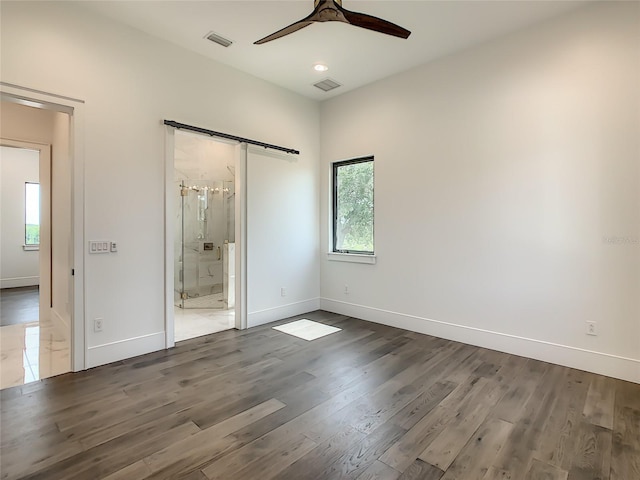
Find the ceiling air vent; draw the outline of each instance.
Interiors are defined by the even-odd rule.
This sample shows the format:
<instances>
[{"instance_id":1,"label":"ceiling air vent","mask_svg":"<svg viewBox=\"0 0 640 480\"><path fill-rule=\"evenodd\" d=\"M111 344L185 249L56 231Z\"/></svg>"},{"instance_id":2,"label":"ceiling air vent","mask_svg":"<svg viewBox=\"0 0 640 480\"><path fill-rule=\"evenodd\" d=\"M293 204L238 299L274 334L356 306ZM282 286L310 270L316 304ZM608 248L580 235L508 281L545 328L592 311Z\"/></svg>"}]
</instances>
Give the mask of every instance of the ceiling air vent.
<instances>
[{"instance_id":1,"label":"ceiling air vent","mask_svg":"<svg viewBox=\"0 0 640 480\"><path fill-rule=\"evenodd\" d=\"M335 81L328 78L326 79L314 84L314 86L326 92L330 91L341 86L341 84L340 84Z\"/></svg>"},{"instance_id":2,"label":"ceiling air vent","mask_svg":"<svg viewBox=\"0 0 640 480\"><path fill-rule=\"evenodd\" d=\"M204 38L205 38L224 47L229 47L233 42L213 32L209 32Z\"/></svg>"}]
</instances>

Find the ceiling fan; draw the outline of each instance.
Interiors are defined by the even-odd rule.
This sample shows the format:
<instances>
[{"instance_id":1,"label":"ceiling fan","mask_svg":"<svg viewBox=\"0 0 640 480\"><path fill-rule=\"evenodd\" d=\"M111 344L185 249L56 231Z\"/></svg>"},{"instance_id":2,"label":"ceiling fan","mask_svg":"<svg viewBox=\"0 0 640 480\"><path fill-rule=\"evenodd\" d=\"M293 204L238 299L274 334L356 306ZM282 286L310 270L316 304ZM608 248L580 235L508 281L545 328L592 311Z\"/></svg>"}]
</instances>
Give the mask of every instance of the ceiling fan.
<instances>
[{"instance_id":1,"label":"ceiling fan","mask_svg":"<svg viewBox=\"0 0 640 480\"><path fill-rule=\"evenodd\" d=\"M370 30L406 39L412 32L390 22L374 16L347 10L342 7L342 0L315 0L313 12L307 17L292 24L274 33L253 43L256 44L263 44L279 38L297 31L313 23L333 21L337 21L349 24Z\"/></svg>"}]
</instances>

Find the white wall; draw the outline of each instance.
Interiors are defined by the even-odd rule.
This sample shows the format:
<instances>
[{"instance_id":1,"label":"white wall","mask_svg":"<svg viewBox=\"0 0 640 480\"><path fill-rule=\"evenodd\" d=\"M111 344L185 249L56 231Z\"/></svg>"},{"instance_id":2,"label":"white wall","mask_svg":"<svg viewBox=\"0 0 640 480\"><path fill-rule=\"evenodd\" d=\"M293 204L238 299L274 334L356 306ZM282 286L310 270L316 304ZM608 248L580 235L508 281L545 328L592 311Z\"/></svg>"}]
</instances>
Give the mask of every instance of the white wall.
<instances>
[{"instance_id":1,"label":"white wall","mask_svg":"<svg viewBox=\"0 0 640 480\"><path fill-rule=\"evenodd\" d=\"M0 146L0 200L1 204L0 247L0 288L9 288L35 285L39 285L39 254L37 250L28 251L22 250L25 242L25 182L39 183L39 151L4 146Z\"/></svg>"},{"instance_id":2,"label":"white wall","mask_svg":"<svg viewBox=\"0 0 640 480\"><path fill-rule=\"evenodd\" d=\"M640 19L638 2L591 5L566 16L412 70L322 103L321 132L322 252L329 251L330 223L330 162L370 154L375 155L375 247L378 258L376 266L334 262L323 257L321 265L321 304L325 309L640 382ZM587 336L585 321L597 321L598 336ZM351 293L342 293L346 283ZM609 242L612 237L629 237Z\"/></svg>"},{"instance_id":3,"label":"white wall","mask_svg":"<svg viewBox=\"0 0 640 480\"><path fill-rule=\"evenodd\" d=\"M265 172L264 180L274 188L284 188L303 171L312 178L311 188L303 193L304 215L318 223L318 198L317 175L319 148L319 109L316 103L158 39L84 11L81 6L55 2L1 2L1 32L2 81L84 100L85 222L85 239L113 240L119 243L117 254L85 255L85 305L88 349L86 366L93 366L164 347L164 130L161 120L169 119L298 149L303 152L298 169ZM314 280L305 284L304 298L318 298L318 240L317 236L298 250L300 260L283 265L273 262L274 284L291 283L297 276L299 262L315 266ZM273 225L253 224L250 215L248 228L254 238L251 248L259 249L261 238L271 238ZM93 320L96 316L104 318L103 333L93 333ZM273 218L280 214L280 209L261 212ZM286 220L288 230L298 234L289 226L298 220L293 217ZM272 298L269 307L279 307L279 298ZM300 241L309 240L305 232Z\"/></svg>"},{"instance_id":4,"label":"white wall","mask_svg":"<svg viewBox=\"0 0 640 480\"><path fill-rule=\"evenodd\" d=\"M250 327L301 313L319 309L319 223L317 214L319 193L317 187L318 173L312 159L304 151L298 156L277 153L257 148L249 148L247 159L247 240L248 244L247 267L247 322ZM285 289L286 296L281 296L281 288ZM279 181L286 178L286 182Z\"/></svg>"}]
</instances>

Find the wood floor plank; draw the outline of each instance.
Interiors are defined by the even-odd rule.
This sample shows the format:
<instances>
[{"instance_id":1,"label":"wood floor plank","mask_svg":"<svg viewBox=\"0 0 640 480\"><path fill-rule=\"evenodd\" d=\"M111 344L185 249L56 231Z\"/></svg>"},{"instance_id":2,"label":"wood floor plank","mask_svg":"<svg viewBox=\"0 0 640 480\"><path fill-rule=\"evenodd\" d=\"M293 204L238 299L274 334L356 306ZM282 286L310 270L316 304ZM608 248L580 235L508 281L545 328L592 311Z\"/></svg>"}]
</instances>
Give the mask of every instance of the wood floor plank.
<instances>
[{"instance_id":1,"label":"wood floor plank","mask_svg":"<svg viewBox=\"0 0 640 480\"><path fill-rule=\"evenodd\" d=\"M640 385L356 319L319 311L242 331L230 331L182 342L176 348L30 384L0 392L0 459L2 479L208 480L204 472L216 479L261 480L406 479L483 480L640 480ZM272 326L304 317L343 329L338 333L309 342L273 330Z\"/></svg>"},{"instance_id":2,"label":"wood floor plank","mask_svg":"<svg viewBox=\"0 0 640 480\"><path fill-rule=\"evenodd\" d=\"M471 437L481 425L502 394L498 384L489 381L480 391L477 400L474 404L466 404L471 408L459 411L455 418L450 421L446 427L420 455L420 459L444 471L448 469Z\"/></svg>"},{"instance_id":3,"label":"wood floor plank","mask_svg":"<svg viewBox=\"0 0 640 480\"><path fill-rule=\"evenodd\" d=\"M387 422L379 427L361 441L348 448L343 455L325 468L325 470L316 478L341 480L348 479L355 479L359 476L394 443L407 432L391 422Z\"/></svg>"},{"instance_id":4,"label":"wood floor plank","mask_svg":"<svg viewBox=\"0 0 640 480\"><path fill-rule=\"evenodd\" d=\"M578 439L578 433L582 419L582 413L590 381L590 373L576 370L569 370L562 388L562 395L558 396L542 433L545 440L538 443L534 457L539 460L567 471L570 467Z\"/></svg>"},{"instance_id":5,"label":"wood floor plank","mask_svg":"<svg viewBox=\"0 0 640 480\"><path fill-rule=\"evenodd\" d=\"M567 480L568 475L567 471L553 465L541 461L534 458L524 480Z\"/></svg>"},{"instance_id":6,"label":"wood floor plank","mask_svg":"<svg viewBox=\"0 0 640 480\"><path fill-rule=\"evenodd\" d=\"M138 460L138 461L111 474L104 478L103 480L124 480L141 479L145 478L152 473L149 468L143 460Z\"/></svg>"},{"instance_id":7,"label":"wood floor plank","mask_svg":"<svg viewBox=\"0 0 640 480\"><path fill-rule=\"evenodd\" d=\"M445 472L417 458L405 471L399 478L399 480L440 480L444 473Z\"/></svg>"},{"instance_id":8,"label":"wood floor plank","mask_svg":"<svg viewBox=\"0 0 640 480\"><path fill-rule=\"evenodd\" d=\"M81 444L87 450L122 436L135 429L147 425L157 423L159 419L166 420L176 425L190 421L189 409L195 404L193 398L183 398L144 412L135 416L123 415L119 418L110 417L107 421L103 418L98 418L96 422L89 422L78 425L65 433L73 435Z\"/></svg>"},{"instance_id":9,"label":"wood floor plank","mask_svg":"<svg viewBox=\"0 0 640 480\"><path fill-rule=\"evenodd\" d=\"M23 444L19 449L8 451L3 448L1 467L2 478L23 478L36 472L50 469L58 463L81 453L83 449L79 442L75 441L67 441L62 444L48 447L36 446L39 450L32 451Z\"/></svg>"},{"instance_id":10,"label":"wood floor plank","mask_svg":"<svg viewBox=\"0 0 640 480\"><path fill-rule=\"evenodd\" d=\"M374 362L379 371L374 380L366 377L350 383L350 387L340 392L336 392L328 403L311 412L311 416L305 420L304 434L309 438L319 443L333 436L347 426L351 426L357 414L360 420L364 414L361 399L368 394L372 395L382 389L387 388L389 383L397 374L415 363L419 357L419 352L404 358L389 354ZM397 386L397 382L393 382L391 386Z\"/></svg>"},{"instance_id":11,"label":"wood floor plank","mask_svg":"<svg viewBox=\"0 0 640 480\"><path fill-rule=\"evenodd\" d=\"M567 371L563 367L549 366L544 375L540 378L536 388L525 404L521 406L521 412L514 417L517 419L506 444L497 457L493 465L493 471L498 472L505 478L523 478L526 474L527 470L532 458L542 439L542 432L548 422L554 404L557 399ZM499 402L494 411L501 418L499 407ZM540 382L544 382L545 387L541 388ZM487 477L488 480L493 477Z\"/></svg>"},{"instance_id":12,"label":"wood floor plank","mask_svg":"<svg viewBox=\"0 0 640 480\"><path fill-rule=\"evenodd\" d=\"M391 421L402 428L409 430L427 414L443 401L458 386L454 383L445 381L446 382L438 381L431 385L411 402L391 418Z\"/></svg>"},{"instance_id":13,"label":"wood floor plank","mask_svg":"<svg viewBox=\"0 0 640 480\"><path fill-rule=\"evenodd\" d=\"M548 369L549 365L535 360L528 360L522 371L522 375L519 382L515 382L496 406L495 411L499 418L512 423L517 422L523 413L523 407L534 393L540 382Z\"/></svg>"},{"instance_id":14,"label":"wood floor plank","mask_svg":"<svg viewBox=\"0 0 640 480\"><path fill-rule=\"evenodd\" d=\"M162 448L167 445L199 432L199 428L190 422L163 431L159 434L157 429L153 429L153 434L149 434L147 429L135 430L124 436L91 449L76 454L54 464L45 470L39 469L35 472L19 477L32 480L81 480L89 478L102 478L118 471L136 461L142 456Z\"/></svg>"},{"instance_id":15,"label":"wood floor plank","mask_svg":"<svg viewBox=\"0 0 640 480\"><path fill-rule=\"evenodd\" d=\"M605 480L610 478L611 451L612 445L612 431L585 421L581 425L581 426L577 448L572 465L569 471L568 480Z\"/></svg>"},{"instance_id":16,"label":"wood floor plank","mask_svg":"<svg viewBox=\"0 0 640 480\"><path fill-rule=\"evenodd\" d=\"M583 412L586 421L604 428L612 429L613 423L614 403L615 389L613 388L614 380L608 377L593 375L589 388Z\"/></svg>"},{"instance_id":17,"label":"wood floor plank","mask_svg":"<svg viewBox=\"0 0 640 480\"><path fill-rule=\"evenodd\" d=\"M197 466L203 464L214 456L214 453L221 451L226 447L234 443L234 439L227 438L229 434L266 416L287 406L274 398L254 407L249 409L204 430L199 431L194 435L155 452L143 459L153 472L164 470L168 474L167 468L171 466L175 468L171 472L180 472L186 470L188 466Z\"/></svg>"},{"instance_id":18,"label":"wood floor plank","mask_svg":"<svg viewBox=\"0 0 640 480\"><path fill-rule=\"evenodd\" d=\"M326 466L336 461L350 446L363 440L366 435L352 427L347 428L319 445L311 451L278 474L277 478L284 480L289 479L305 480L318 478Z\"/></svg>"},{"instance_id":19,"label":"wood floor plank","mask_svg":"<svg viewBox=\"0 0 640 480\"><path fill-rule=\"evenodd\" d=\"M294 462L301 458L314 449L318 445L302 435L298 435L291 440L270 450L267 454L246 465L238 471L234 472L227 470L220 476L216 472L210 476L213 469L203 470L203 473L211 480L233 478L261 479L266 480L272 479Z\"/></svg>"},{"instance_id":20,"label":"wood floor plank","mask_svg":"<svg viewBox=\"0 0 640 480\"><path fill-rule=\"evenodd\" d=\"M359 476L358 476L356 480L397 480L401 474L401 473L385 464L377 460L376 460Z\"/></svg>"},{"instance_id":21,"label":"wood floor plank","mask_svg":"<svg viewBox=\"0 0 640 480\"><path fill-rule=\"evenodd\" d=\"M513 428L513 424L499 419L490 419L481 426L477 430L451 464L449 468L445 469L445 473L441 480L454 480L458 479L471 480L482 480L493 461L505 443L510 433Z\"/></svg>"},{"instance_id":22,"label":"wood floor plank","mask_svg":"<svg viewBox=\"0 0 640 480\"><path fill-rule=\"evenodd\" d=\"M611 467L611 480L622 480L640 478L640 393L637 386L628 382L616 381L616 402L614 412Z\"/></svg>"},{"instance_id":23,"label":"wood floor plank","mask_svg":"<svg viewBox=\"0 0 640 480\"><path fill-rule=\"evenodd\" d=\"M459 386L436 407L428 413L407 432L400 440L381 456L380 460L403 473L435 439L460 412L472 409L484 386L488 384L489 380L482 378L473 378L469 377L466 382ZM454 402L452 398L459 399ZM448 399L449 403L445 403Z\"/></svg>"}]
</instances>

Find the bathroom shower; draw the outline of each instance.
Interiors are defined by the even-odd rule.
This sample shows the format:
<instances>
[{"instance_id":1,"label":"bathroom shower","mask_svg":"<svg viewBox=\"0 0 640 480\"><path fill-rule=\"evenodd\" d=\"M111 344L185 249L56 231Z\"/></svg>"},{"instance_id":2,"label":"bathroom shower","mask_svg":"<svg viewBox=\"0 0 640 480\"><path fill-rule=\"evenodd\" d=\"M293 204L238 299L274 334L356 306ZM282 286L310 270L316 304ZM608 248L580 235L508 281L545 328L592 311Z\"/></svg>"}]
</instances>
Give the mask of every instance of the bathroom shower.
<instances>
[{"instance_id":1,"label":"bathroom shower","mask_svg":"<svg viewBox=\"0 0 640 480\"><path fill-rule=\"evenodd\" d=\"M181 179L177 181L176 224L175 305L184 309L198 308L205 309L228 309L234 307L235 213L234 181L222 181Z\"/></svg>"}]
</instances>

